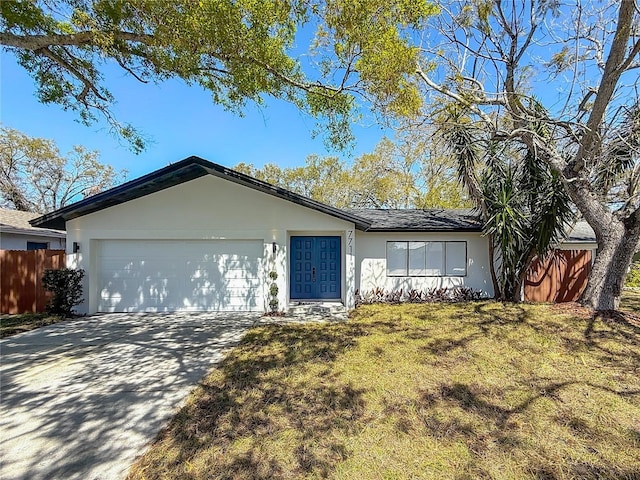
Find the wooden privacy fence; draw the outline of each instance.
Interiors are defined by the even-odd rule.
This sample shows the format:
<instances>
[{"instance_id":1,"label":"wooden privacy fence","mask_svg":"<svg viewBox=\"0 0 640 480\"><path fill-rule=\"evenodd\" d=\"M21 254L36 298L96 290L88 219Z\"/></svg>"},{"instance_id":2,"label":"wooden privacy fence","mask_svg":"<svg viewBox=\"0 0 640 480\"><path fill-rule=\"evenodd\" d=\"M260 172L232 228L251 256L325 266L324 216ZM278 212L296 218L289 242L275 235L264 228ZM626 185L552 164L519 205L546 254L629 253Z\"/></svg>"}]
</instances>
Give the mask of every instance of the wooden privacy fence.
<instances>
[{"instance_id":1,"label":"wooden privacy fence","mask_svg":"<svg viewBox=\"0 0 640 480\"><path fill-rule=\"evenodd\" d=\"M49 293L45 291L42 285L42 277L46 269L60 269L65 267L65 250L37 250L29 251L7 250L0 250L0 313L14 314L43 312L49 297Z\"/></svg>"},{"instance_id":2,"label":"wooden privacy fence","mask_svg":"<svg viewBox=\"0 0 640 480\"><path fill-rule=\"evenodd\" d=\"M535 259L530 268L525 282L524 293L525 300L537 302L566 302L577 301L585 288L591 268L591 250L555 250L552 254L543 259Z\"/></svg>"}]
</instances>

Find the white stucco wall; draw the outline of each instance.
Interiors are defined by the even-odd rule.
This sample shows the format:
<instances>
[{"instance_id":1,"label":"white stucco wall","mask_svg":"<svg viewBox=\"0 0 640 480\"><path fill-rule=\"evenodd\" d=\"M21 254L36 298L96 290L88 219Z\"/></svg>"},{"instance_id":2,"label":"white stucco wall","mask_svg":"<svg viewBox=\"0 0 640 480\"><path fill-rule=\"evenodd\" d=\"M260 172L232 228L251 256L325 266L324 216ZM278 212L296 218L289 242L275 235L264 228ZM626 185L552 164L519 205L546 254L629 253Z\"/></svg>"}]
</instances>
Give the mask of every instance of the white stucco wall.
<instances>
[{"instance_id":1,"label":"white stucco wall","mask_svg":"<svg viewBox=\"0 0 640 480\"><path fill-rule=\"evenodd\" d=\"M7 250L27 250L27 242L32 242L47 243L49 249L65 249L65 238L46 236L20 234L0 231L0 249Z\"/></svg>"},{"instance_id":2,"label":"white stucco wall","mask_svg":"<svg viewBox=\"0 0 640 480\"><path fill-rule=\"evenodd\" d=\"M85 269L87 273L84 285L85 303L78 308L79 312L94 313L97 308L97 291L96 252L101 240L114 239L195 239L199 240L232 239L259 239L264 242L263 273L264 278L263 293L266 307L269 280L267 276L269 271L275 270L278 274L280 308L285 308L289 302L289 264L288 259L289 237L293 235L333 235L342 237L342 299L347 307L352 307L355 290L355 278L351 274L355 269L354 224L258 191L212 176L205 176L131 201L71 220L67 222L67 262L70 267ZM72 254L73 242L80 243L80 253ZM276 242L276 254L273 253L272 242ZM349 250L348 238L353 240Z\"/></svg>"},{"instance_id":3,"label":"white stucco wall","mask_svg":"<svg viewBox=\"0 0 640 480\"><path fill-rule=\"evenodd\" d=\"M390 291L402 289L406 292L411 289L422 290L432 288L452 288L458 286L465 286L481 291L487 296L493 296L493 290L489 268L488 249L488 240L479 233L386 233L380 232L370 233L357 231L356 236L357 249L356 266L356 288L364 292L378 287ZM386 265L386 241L467 241L467 275L458 277L454 276L430 277L393 277L387 276Z\"/></svg>"}]
</instances>

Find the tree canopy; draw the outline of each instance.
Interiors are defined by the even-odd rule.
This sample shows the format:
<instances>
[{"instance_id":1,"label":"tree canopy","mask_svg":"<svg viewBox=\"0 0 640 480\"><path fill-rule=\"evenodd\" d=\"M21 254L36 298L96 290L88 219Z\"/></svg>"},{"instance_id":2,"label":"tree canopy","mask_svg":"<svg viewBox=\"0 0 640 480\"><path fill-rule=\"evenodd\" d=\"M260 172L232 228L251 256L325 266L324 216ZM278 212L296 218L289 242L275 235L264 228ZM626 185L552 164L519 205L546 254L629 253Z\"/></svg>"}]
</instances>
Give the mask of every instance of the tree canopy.
<instances>
[{"instance_id":1,"label":"tree canopy","mask_svg":"<svg viewBox=\"0 0 640 480\"><path fill-rule=\"evenodd\" d=\"M495 0L476 2L453 1L445 4L422 48L416 74L424 86L424 116L446 127L454 110L465 113L458 117L468 129L482 132L486 144L496 148L506 144L518 147L553 170L583 217L595 231L599 248L583 300L587 305L604 310L617 308L625 275L640 238L640 197L637 193L640 125L638 121L638 69L640 65L640 10L637 1L605 2L572 2L532 0L513 2Z\"/></svg>"},{"instance_id":2,"label":"tree canopy","mask_svg":"<svg viewBox=\"0 0 640 480\"><path fill-rule=\"evenodd\" d=\"M274 164L268 164L261 168L256 168L252 164L240 163L234 169L269 183L285 188L313 199L340 208L464 208L472 205L457 179L455 167L452 157L435 155L424 136L412 131L395 142L385 138L377 145L373 152L363 154L348 164L335 157L310 155L302 167L282 168Z\"/></svg>"},{"instance_id":3,"label":"tree canopy","mask_svg":"<svg viewBox=\"0 0 640 480\"><path fill-rule=\"evenodd\" d=\"M391 112L404 113L416 110L420 101L410 83L419 51L410 41L410 29L418 28L437 10L424 0L263 0L171 0L20 0L0 2L0 45L13 54L34 79L38 98L45 103L54 103L78 112L81 120L88 124L103 116L116 134L125 137L138 152L144 147L143 138L134 127L113 116L114 99L106 85L105 72L107 66L115 66L139 82L158 82L177 77L188 84L198 84L211 92L213 102L240 113L247 102L263 103L266 96L286 100L324 122L327 139L334 145L343 145L350 140L350 119L355 110L357 94ZM300 58L301 52L305 54L305 63Z\"/></svg>"},{"instance_id":4,"label":"tree canopy","mask_svg":"<svg viewBox=\"0 0 640 480\"><path fill-rule=\"evenodd\" d=\"M81 146L74 146L72 151L63 156L53 141L45 139L30 137L14 129L4 127L0 127L0 205L17 210L44 213L57 209L82 198L98 193L115 185L124 180L126 172L117 172L110 166L100 163L98 152L88 150Z\"/></svg>"}]
</instances>

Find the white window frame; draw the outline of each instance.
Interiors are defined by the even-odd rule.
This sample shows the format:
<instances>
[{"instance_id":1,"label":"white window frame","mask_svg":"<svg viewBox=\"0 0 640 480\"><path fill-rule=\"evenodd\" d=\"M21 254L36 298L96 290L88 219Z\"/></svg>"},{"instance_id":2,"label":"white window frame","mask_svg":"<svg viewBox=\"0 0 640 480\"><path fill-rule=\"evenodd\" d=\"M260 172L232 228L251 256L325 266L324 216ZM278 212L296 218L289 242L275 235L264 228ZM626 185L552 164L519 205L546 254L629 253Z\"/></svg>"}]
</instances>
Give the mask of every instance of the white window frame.
<instances>
[{"instance_id":1,"label":"white window frame","mask_svg":"<svg viewBox=\"0 0 640 480\"><path fill-rule=\"evenodd\" d=\"M386 258L387 263L386 272L386 277L429 277L433 278L444 277L465 277L469 274L467 268L468 262L468 252L467 241L456 240L450 241L441 240L425 241L403 240L390 240L386 242ZM464 244L464 274L458 274L447 272L447 244ZM389 262L389 244L396 244L403 243L406 245L404 249L405 253L405 265L404 272L400 273L390 273L388 266ZM429 243L442 243L442 251L441 270L439 274L427 274L426 262L428 257L427 252ZM421 243L425 251L424 255L425 265L423 269L418 268L414 265L409 264L412 247L417 251L420 247ZM421 270L424 273L415 273Z\"/></svg>"},{"instance_id":2,"label":"white window frame","mask_svg":"<svg viewBox=\"0 0 640 480\"><path fill-rule=\"evenodd\" d=\"M408 246L408 242L400 241L402 242L386 241L386 272L388 277L389 276L399 277L406 276L402 273L390 273L390 266L395 266L393 261L390 262L390 253L400 253L400 250L394 248L393 245L397 243L405 244L404 249L404 273L406 273L407 269L408 254L407 250Z\"/></svg>"}]
</instances>

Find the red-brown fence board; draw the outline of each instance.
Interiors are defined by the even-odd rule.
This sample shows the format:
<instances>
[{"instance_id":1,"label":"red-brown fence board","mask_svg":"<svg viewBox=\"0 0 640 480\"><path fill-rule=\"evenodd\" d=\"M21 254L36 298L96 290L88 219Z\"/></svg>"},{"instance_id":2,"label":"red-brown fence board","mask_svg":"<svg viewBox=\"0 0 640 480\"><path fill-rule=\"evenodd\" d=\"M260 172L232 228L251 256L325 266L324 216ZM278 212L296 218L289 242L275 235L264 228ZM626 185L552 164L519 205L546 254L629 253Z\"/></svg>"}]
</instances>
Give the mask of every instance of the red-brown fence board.
<instances>
[{"instance_id":1,"label":"red-brown fence board","mask_svg":"<svg viewBox=\"0 0 640 480\"><path fill-rule=\"evenodd\" d=\"M559 303L577 301L585 289L591 268L592 260L590 250L555 250L552 254L543 259L535 259L530 268L525 283L524 292L525 300L537 302L554 302Z\"/></svg>"},{"instance_id":2,"label":"red-brown fence board","mask_svg":"<svg viewBox=\"0 0 640 480\"><path fill-rule=\"evenodd\" d=\"M43 312L49 297L49 293L45 291L42 285L42 277L46 269L59 269L65 267L65 250L37 250L29 251L7 250L0 250L0 313L14 314Z\"/></svg>"}]
</instances>

